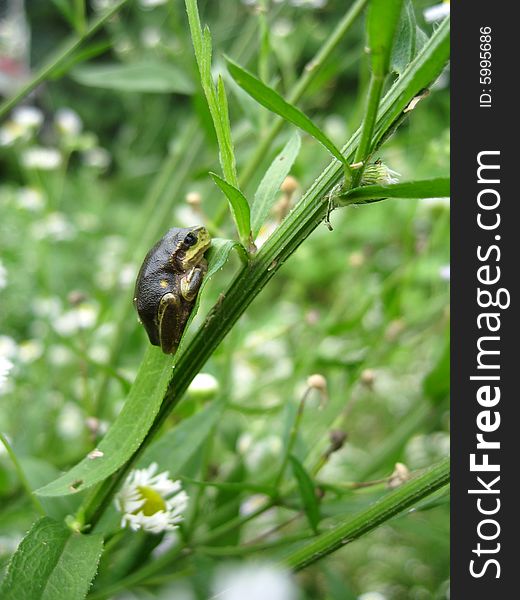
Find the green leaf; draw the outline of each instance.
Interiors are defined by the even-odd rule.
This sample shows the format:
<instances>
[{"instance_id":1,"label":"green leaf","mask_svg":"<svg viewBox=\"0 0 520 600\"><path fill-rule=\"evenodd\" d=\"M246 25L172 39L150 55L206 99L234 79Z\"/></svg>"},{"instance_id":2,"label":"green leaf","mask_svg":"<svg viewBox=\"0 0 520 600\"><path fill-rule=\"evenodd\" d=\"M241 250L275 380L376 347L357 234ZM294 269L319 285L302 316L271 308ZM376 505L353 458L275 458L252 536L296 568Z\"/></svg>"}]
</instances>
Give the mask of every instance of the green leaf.
<instances>
[{"instance_id":1,"label":"green leaf","mask_svg":"<svg viewBox=\"0 0 520 600\"><path fill-rule=\"evenodd\" d=\"M383 77L388 73L392 49L402 7L402 0L371 0L368 11L367 20L367 25L368 45L370 50L372 69L375 76Z\"/></svg>"},{"instance_id":2,"label":"green leaf","mask_svg":"<svg viewBox=\"0 0 520 600\"><path fill-rule=\"evenodd\" d=\"M172 357L161 352L160 348L149 345L129 395L121 412L97 447L104 454L91 460L88 456L62 476L35 492L43 496L58 496L70 494L86 489L108 477L123 465L133 454L141 444L158 413L167 385L172 373Z\"/></svg>"},{"instance_id":3,"label":"green leaf","mask_svg":"<svg viewBox=\"0 0 520 600\"><path fill-rule=\"evenodd\" d=\"M71 73L72 78L79 83L88 86L127 92L174 93L188 95L192 94L194 90L193 83L181 69L173 64L165 62L147 60L127 64L117 63L93 65L87 65L76 68Z\"/></svg>"},{"instance_id":4,"label":"green leaf","mask_svg":"<svg viewBox=\"0 0 520 600\"><path fill-rule=\"evenodd\" d=\"M378 185L370 185L355 188L339 195L340 200L340 204L345 204L355 203L358 201L368 202L380 200L386 198L409 198L416 199L438 197L449 197L450 193L450 178L436 178L434 179L406 182L394 184Z\"/></svg>"},{"instance_id":5,"label":"green leaf","mask_svg":"<svg viewBox=\"0 0 520 600\"><path fill-rule=\"evenodd\" d=\"M224 193L228 199L239 234L242 243L247 247L249 241L251 229L250 220L250 210L248 202L240 190L224 180L214 173L209 173L214 181Z\"/></svg>"},{"instance_id":6,"label":"green leaf","mask_svg":"<svg viewBox=\"0 0 520 600\"><path fill-rule=\"evenodd\" d=\"M222 143L220 147L222 165L223 171L229 181L238 183L234 150L231 134L231 130L228 109L228 104L223 79L219 74L217 85L217 89L218 109L222 131Z\"/></svg>"},{"instance_id":7,"label":"green leaf","mask_svg":"<svg viewBox=\"0 0 520 600\"><path fill-rule=\"evenodd\" d=\"M404 4L396 33L394 45L391 57L391 67L394 72L400 75L417 54L417 25L413 5L411 0L406 0Z\"/></svg>"},{"instance_id":8,"label":"green leaf","mask_svg":"<svg viewBox=\"0 0 520 600\"><path fill-rule=\"evenodd\" d=\"M227 58L228 69L231 75L238 85L257 101L269 110L277 114L298 127L312 136L330 151L332 155L343 164L347 164L346 158L342 155L340 151L325 133L320 129L300 110L286 101L276 92L230 59Z\"/></svg>"},{"instance_id":9,"label":"green leaf","mask_svg":"<svg viewBox=\"0 0 520 600\"><path fill-rule=\"evenodd\" d=\"M0 588L0 597L4 600L21 600L25 598L32 600L82 600L86 595L97 569L103 546L103 540L100 534L81 535L73 532L62 524L48 517L45 517L36 522L21 542L11 560L5 577Z\"/></svg>"},{"instance_id":10,"label":"green leaf","mask_svg":"<svg viewBox=\"0 0 520 600\"><path fill-rule=\"evenodd\" d=\"M138 463L139 467L145 467L156 461L162 470L168 469L173 478L177 478L183 471L185 467L201 446L220 417L224 406L222 402L213 402L192 416L182 421L165 434L146 451Z\"/></svg>"},{"instance_id":11,"label":"green leaf","mask_svg":"<svg viewBox=\"0 0 520 600\"><path fill-rule=\"evenodd\" d=\"M297 133L292 136L278 156L274 160L265 174L257 189L252 207L251 216L253 237L256 237L268 214L274 202L284 180L289 173L294 162L299 152L301 144L300 136Z\"/></svg>"},{"instance_id":12,"label":"green leaf","mask_svg":"<svg viewBox=\"0 0 520 600\"><path fill-rule=\"evenodd\" d=\"M431 400L434 405L441 403L449 395L450 387L450 349L449 332L446 337L446 341L443 349L436 363L430 372L426 376L423 381L423 393Z\"/></svg>"},{"instance_id":13,"label":"green leaf","mask_svg":"<svg viewBox=\"0 0 520 600\"><path fill-rule=\"evenodd\" d=\"M294 455L290 455L289 458L295 479L297 479L298 487L305 512L310 525L316 533L318 526L320 519L320 511L315 486L313 482L304 467Z\"/></svg>"}]
</instances>

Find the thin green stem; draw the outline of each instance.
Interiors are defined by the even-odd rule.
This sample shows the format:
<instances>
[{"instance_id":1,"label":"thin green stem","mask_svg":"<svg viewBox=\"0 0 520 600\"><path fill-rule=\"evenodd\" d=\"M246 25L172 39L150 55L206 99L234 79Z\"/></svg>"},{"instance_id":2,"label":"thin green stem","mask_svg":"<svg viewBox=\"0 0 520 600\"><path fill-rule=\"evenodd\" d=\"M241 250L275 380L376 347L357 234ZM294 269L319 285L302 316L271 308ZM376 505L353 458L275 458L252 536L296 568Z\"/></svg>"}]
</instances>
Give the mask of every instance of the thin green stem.
<instances>
[{"instance_id":1,"label":"thin green stem","mask_svg":"<svg viewBox=\"0 0 520 600\"><path fill-rule=\"evenodd\" d=\"M421 475L409 481L388 494L368 508L355 516L338 525L329 531L322 534L308 544L287 556L283 562L284 566L288 567L294 570L300 570L335 551L379 526L390 519L410 508L424 498L448 484L450 477L450 470L449 457L442 461Z\"/></svg>"},{"instance_id":2,"label":"thin green stem","mask_svg":"<svg viewBox=\"0 0 520 600\"><path fill-rule=\"evenodd\" d=\"M0 441L4 446L12 462L22 486L37 512L43 516L46 516L46 512L39 500L34 494L21 465L11 445L2 432L0 432Z\"/></svg>"},{"instance_id":3,"label":"thin green stem","mask_svg":"<svg viewBox=\"0 0 520 600\"><path fill-rule=\"evenodd\" d=\"M12 97L6 100L0 107L0 118L4 117L8 112L41 83L50 77L50 76L58 67L62 66L83 43L83 42L95 33L130 0L119 0L93 21L85 30L83 34L77 34L72 36L55 52L54 52L37 72L33 79L26 84Z\"/></svg>"},{"instance_id":4,"label":"thin green stem","mask_svg":"<svg viewBox=\"0 0 520 600\"><path fill-rule=\"evenodd\" d=\"M369 154L381 97L384 83L384 77L379 76L372 74L369 86L360 142L355 155L354 160L355 164L363 163L362 165L354 171L351 187L354 188L359 186L366 160Z\"/></svg>"}]
</instances>

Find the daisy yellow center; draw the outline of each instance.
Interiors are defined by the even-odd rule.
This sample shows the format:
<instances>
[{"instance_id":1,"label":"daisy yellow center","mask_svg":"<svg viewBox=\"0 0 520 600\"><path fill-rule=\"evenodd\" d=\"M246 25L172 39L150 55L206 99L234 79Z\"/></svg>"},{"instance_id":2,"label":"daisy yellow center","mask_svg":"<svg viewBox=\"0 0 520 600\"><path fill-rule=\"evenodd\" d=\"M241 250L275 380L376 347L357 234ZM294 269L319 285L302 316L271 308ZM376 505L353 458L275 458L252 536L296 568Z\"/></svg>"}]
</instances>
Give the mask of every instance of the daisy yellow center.
<instances>
[{"instance_id":1,"label":"daisy yellow center","mask_svg":"<svg viewBox=\"0 0 520 600\"><path fill-rule=\"evenodd\" d=\"M134 513L142 512L146 516L150 516L160 511L165 511L167 507L163 497L158 492L151 488L146 486L138 486L139 493L144 501L144 504L138 509Z\"/></svg>"}]
</instances>

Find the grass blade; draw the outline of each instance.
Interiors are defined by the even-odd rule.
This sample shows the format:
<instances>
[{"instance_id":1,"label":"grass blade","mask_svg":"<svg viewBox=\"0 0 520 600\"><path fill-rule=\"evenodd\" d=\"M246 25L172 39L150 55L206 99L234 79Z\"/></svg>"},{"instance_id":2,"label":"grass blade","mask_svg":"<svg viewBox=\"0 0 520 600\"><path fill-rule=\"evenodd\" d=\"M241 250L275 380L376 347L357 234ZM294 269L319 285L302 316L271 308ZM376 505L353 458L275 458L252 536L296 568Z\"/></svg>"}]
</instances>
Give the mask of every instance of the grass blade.
<instances>
[{"instance_id":1,"label":"grass blade","mask_svg":"<svg viewBox=\"0 0 520 600\"><path fill-rule=\"evenodd\" d=\"M383 77L388 73L394 40L401 13L402 5L402 0L371 0L368 11L367 20L367 31L368 43L370 51L372 70L375 77Z\"/></svg>"},{"instance_id":2,"label":"grass blade","mask_svg":"<svg viewBox=\"0 0 520 600\"><path fill-rule=\"evenodd\" d=\"M227 58L228 69L231 75L238 85L257 101L269 110L277 114L309 134L322 144L337 160L348 167L346 159L337 147L324 132L320 129L300 110L283 99L278 93L241 67L230 59Z\"/></svg>"},{"instance_id":3,"label":"grass blade","mask_svg":"<svg viewBox=\"0 0 520 600\"><path fill-rule=\"evenodd\" d=\"M247 248L249 244L250 234L250 210L248 202L240 190L221 178L216 173L209 173L214 181L221 189L228 199L233 212L233 216L238 228L239 235L243 245Z\"/></svg>"},{"instance_id":4,"label":"grass blade","mask_svg":"<svg viewBox=\"0 0 520 600\"><path fill-rule=\"evenodd\" d=\"M251 212L252 212L251 222L253 237L256 237L268 214L275 200L281 185L286 177L289 173L299 152L301 145L301 141L300 136L296 133L287 143L280 153L274 160L266 172L256 192Z\"/></svg>"},{"instance_id":5,"label":"grass blade","mask_svg":"<svg viewBox=\"0 0 520 600\"><path fill-rule=\"evenodd\" d=\"M409 198L413 199L449 197L450 193L450 178L434 178L436 179L405 182L396 184L378 185L371 185L354 188L340 195L340 205L355 203L363 201L367 202L381 200L387 198Z\"/></svg>"},{"instance_id":6,"label":"grass blade","mask_svg":"<svg viewBox=\"0 0 520 600\"><path fill-rule=\"evenodd\" d=\"M316 533L318 526L320 519L320 512L315 486L309 475L303 466L294 455L290 455L289 458L294 476L298 484L300 495L305 512L310 525Z\"/></svg>"}]
</instances>

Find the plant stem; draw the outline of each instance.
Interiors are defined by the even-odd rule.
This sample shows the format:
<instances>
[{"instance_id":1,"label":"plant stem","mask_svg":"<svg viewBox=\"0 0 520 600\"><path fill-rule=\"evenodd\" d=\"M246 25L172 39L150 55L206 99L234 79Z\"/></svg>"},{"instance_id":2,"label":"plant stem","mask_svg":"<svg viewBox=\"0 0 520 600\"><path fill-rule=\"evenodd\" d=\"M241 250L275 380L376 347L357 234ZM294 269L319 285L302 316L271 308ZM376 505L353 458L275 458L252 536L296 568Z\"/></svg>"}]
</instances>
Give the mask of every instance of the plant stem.
<instances>
[{"instance_id":1,"label":"plant stem","mask_svg":"<svg viewBox=\"0 0 520 600\"><path fill-rule=\"evenodd\" d=\"M354 158L354 163L364 163L361 167L355 170L353 176L351 186L353 188L358 187L361 179L366 160L369 154L380 101L384 83L384 77L372 74L369 86L360 142Z\"/></svg>"},{"instance_id":2,"label":"plant stem","mask_svg":"<svg viewBox=\"0 0 520 600\"><path fill-rule=\"evenodd\" d=\"M72 36L54 53L50 57L38 71L31 81L26 84L13 96L0 105L0 119L4 116L26 96L40 84L44 81L78 49L86 39L90 37L100 29L105 23L108 20L122 8L130 0L119 0L91 23L81 35L77 34Z\"/></svg>"},{"instance_id":3,"label":"plant stem","mask_svg":"<svg viewBox=\"0 0 520 600\"><path fill-rule=\"evenodd\" d=\"M327 555L337 550L411 507L419 501L449 483L450 473L449 458L446 458L435 466L391 492L368 508L352 518L339 525L335 525L333 529L321 535L302 548L287 556L283 562L284 566L288 567L294 570L299 570L313 563Z\"/></svg>"}]
</instances>

